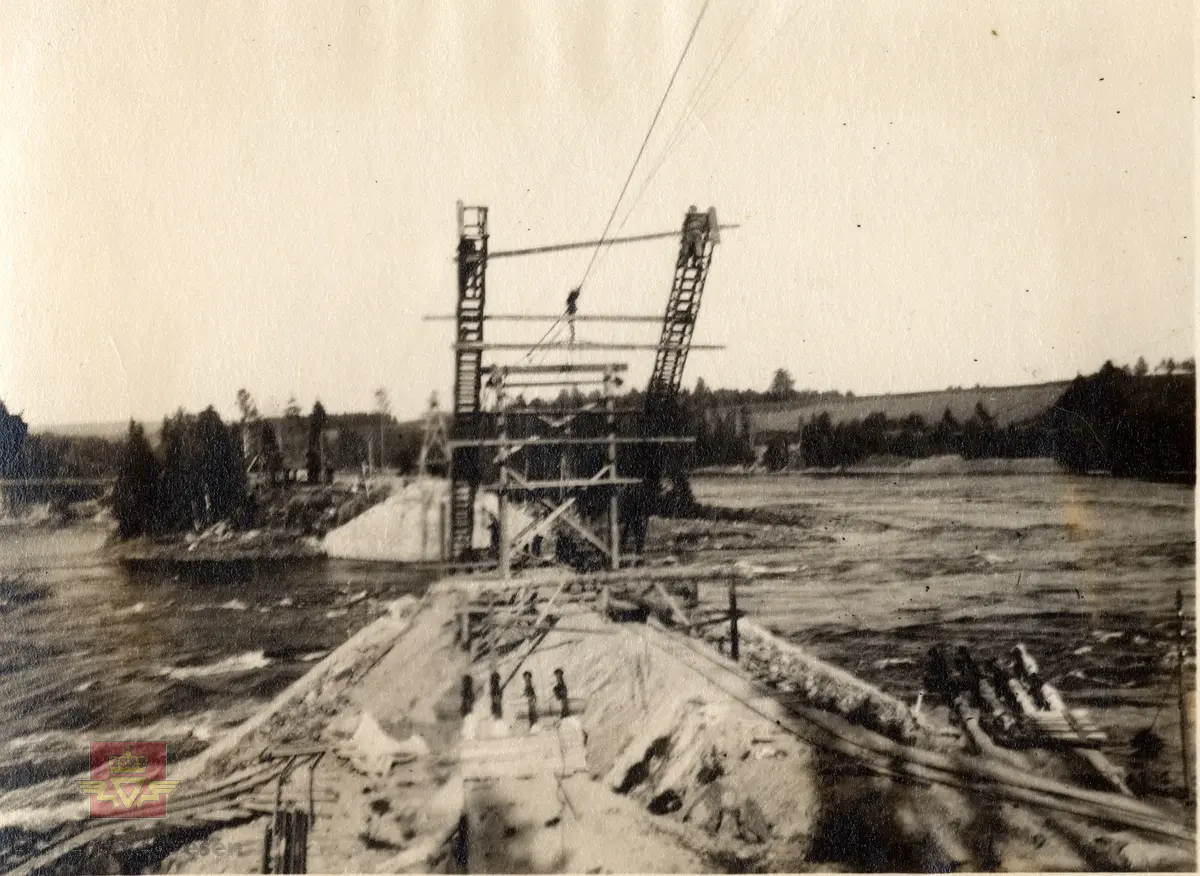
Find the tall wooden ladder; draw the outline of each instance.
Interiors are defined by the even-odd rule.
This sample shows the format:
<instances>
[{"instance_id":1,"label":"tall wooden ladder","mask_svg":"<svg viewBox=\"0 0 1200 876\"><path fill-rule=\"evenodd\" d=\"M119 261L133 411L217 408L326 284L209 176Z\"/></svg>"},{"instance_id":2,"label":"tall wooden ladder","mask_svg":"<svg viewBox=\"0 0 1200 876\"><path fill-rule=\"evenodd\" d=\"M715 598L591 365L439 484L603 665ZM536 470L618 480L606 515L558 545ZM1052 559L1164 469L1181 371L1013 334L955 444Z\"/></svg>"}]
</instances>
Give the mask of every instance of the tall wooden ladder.
<instances>
[{"instance_id":1,"label":"tall wooden ladder","mask_svg":"<svg viewBox=\"0 0 1200 876\"><path fill-rule=\"evenodd\" d=\"M714 248L719 241L718 223L714 208L704 213L691 208L687 213L682 226L680 247L656 356L645 399L645 425L650 435L677 434L682 427L678 398L685 366ZM640 495L625 517L622 538L626 552L640 553L643 548L649 515L653 509L653 497L657 496L660 482L668 467L670 448L664 445L648 445L642 455L643 484Z\"/></svg>"},{"instance_id":2,"label":"tall wooden ladder","mask_svg":"<svg viewBox=\"0 0 1200 876\"><path fill-rule=\"evenodd\" d=\"M483 342L486 267L488 239L486 206L465 206L458 204L459 245L458 252L458 294L456 310L456 342L479 344ZM450 476L450 560L469 559L473 540L475 495L479 477L477 448L454 448ZM453 439L475 438L480 427L482 352L480 348L466 349L456 345L455 355L454 422Z\"/></svg>"},{"instance_id":3,"label":"tall wooden ladder","mask_svg":"<svg viewBox=\"0 0 1200 876\"><path fill-rule=\"evenodd\" d=\"M685 217L682 230L680 251L677 260L671 292L668 301L655 362L646 395L646 411L652 416L666 404L670 406L678 395L714 247L719 240L715 210L711 209L706 213L690 210Z\"/></svg>"}]
</instances>

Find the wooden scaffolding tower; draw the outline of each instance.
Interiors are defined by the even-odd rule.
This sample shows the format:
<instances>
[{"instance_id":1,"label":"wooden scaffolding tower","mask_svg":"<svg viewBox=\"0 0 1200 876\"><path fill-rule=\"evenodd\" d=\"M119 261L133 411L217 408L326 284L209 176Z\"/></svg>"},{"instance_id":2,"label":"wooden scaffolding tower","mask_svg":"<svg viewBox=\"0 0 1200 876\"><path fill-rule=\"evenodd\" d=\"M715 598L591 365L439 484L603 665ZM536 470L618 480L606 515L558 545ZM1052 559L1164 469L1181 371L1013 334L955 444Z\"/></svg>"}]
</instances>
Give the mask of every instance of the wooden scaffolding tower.
<instances>
[{"instance_id":1,"label":"wooden scaffolding tower","mask_svg":"<svg viewBox=\"0 0 1200 876\"><path fill-rule=\"evenodd\" d=\"M496 497L488 547L504 576L520 565L549 561L540 548L549 537L555 537L555 559L583 568L618 569L636 559L642 548L647 519L665 467L679 456L671 450L694 440L681 434L677 397L688 352L719 347L692 345L692 336L714 247L720 237L715 212L688 209L681 231L519 250L489 252L487 207L458 207L458 294L456 310L454 411L450 439L450 560L463 565L479 558L475 546L477 497L482 490ZM681 242L665 316L583 315L576 313L577 289L568 299L566 313L540 316L529 314L493 315L485 313L486 269L489 259L531 255L583 247L677 236ZM485 342L484 329L488 320L567 322L569 341L532 344L546 357L558 353L558 361L505 363L490 358L505 352L530 351L531 344ZM629 364L618 361L582 364L569 361L575 352L615 351L654 351L655 359L644 408L618 410L617 396ZM658 344L583 342L575 338L575 323L660 322L661 334ZM555 409L516 403L525 389L599 387L600 395Z\"/></svg>"}]
</instances>

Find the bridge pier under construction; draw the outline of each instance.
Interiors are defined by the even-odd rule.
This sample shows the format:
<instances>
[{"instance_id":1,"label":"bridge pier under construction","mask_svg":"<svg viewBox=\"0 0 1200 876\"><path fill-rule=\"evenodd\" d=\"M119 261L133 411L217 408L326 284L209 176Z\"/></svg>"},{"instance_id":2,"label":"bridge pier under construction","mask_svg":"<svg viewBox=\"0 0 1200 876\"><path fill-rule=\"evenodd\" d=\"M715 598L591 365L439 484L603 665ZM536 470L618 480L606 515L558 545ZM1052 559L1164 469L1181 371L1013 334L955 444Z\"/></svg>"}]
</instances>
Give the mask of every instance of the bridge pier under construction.
<instances>
[{"instance_id":1,"label":"bridge pier under construction","mask_svg":"<svg viewBox=\"0 0 1200 876\"><path fill-rule=\"evenodd\" d=\"M452 565L475 568L481 559L475 543L477 496L484 491L497 497L488 552L504 578L520 567L560 562L579 568L616 570L638 562L662 477L684 465L683 449L695 439L682 435L677 398L689 352L704 348L691 343L719 231L715 210L687 210L680 231L516 250L491 250L488 207L458 205L457 294L455 310L453 419L450 430L449 505L446 555ZM665 310L661 317L633 314L583 314L578 311L581 286L569 291L564 312L553 315L488 313L487 265L493 259L533 256L567 249L653 240L678 235L679 247ZM577 354L650 351L655 355L642 406L622 409L616 405L630 364L624 361L575 362ZM550 330L534 343L490 343L484 335L488 320L550 323L551 331L562 324L570 330L566 342L547 341ZM576 322L590 327L623 322L659 322L658 343L637 344L577 338ZM526 392L570 388L553 407L517 403ZM556 536L555 558L545 557L538 548L551 532ZM594 389L587 397L577 391L584 386ZM515 363L504 356L525 353ZM523 509L519 524L513 509ZM528 361L537 352L540 362Z\"/></svg>"}]
</instances>

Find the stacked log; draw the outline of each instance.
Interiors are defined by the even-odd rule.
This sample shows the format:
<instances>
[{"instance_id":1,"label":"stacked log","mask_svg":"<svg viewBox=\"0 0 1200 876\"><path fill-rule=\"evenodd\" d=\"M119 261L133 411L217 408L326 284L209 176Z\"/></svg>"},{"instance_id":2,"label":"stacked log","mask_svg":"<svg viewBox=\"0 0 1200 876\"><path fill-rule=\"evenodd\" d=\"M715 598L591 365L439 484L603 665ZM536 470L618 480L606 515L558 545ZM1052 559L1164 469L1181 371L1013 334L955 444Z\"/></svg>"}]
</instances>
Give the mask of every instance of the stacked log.
<instances>
[{"instance_id":1,"label":"stacked log","mask_svg":"<svg viewBox=\"0 0 1200 876\"><path fill-rule=\"evenodd\" d=\"M997 659L988 659L980 666L965 647L959 646L951 657L949 650L940 644L931 648L927 658L925 680L926 689L947 703L977 748L982 752L996 754L998 745L1013 749L1033 747L1063 749L1108 785L1123 794L1130 794L1123 771L1093 746L1107 738L1090 720L1084 710L1071 710L1058 690L1043 680L1036 660L1024 644L1013 647L1007 666Z\"/></svg>"}]
</instances>

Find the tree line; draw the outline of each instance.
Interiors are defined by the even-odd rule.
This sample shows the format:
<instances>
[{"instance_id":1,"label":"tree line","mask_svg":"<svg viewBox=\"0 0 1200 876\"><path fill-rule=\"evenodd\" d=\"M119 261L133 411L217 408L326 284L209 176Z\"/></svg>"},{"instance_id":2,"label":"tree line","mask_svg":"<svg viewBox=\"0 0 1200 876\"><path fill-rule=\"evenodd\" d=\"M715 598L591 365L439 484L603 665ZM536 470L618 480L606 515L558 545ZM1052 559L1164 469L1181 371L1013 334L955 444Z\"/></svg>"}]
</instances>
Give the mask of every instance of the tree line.
<instances>
[{"instance_id":1,"label":"tree line","mask_svg":"<svg viewBox=\"0 0 1200 876\"><path fill-rule=\"evenodd\" d=\"M878 411L865 417L835 422L823 411L796 430L770 436L760 462L774 471L788 467L834 468L858 464L872 457L922 458L957 454L965 458L1052 458L1070 472L1107 471L1119 476L1148 478L1177 477L1195 470L1195 360L1164 359L1152 371L1142 358L1135 365L1118 367L1109 361L1093 375L1078 375L1051 407L1032 418L1002 425L981 401L964 421L948 408L932 423L916 412L897 419ZM744 465L759 462L759 450L732 410L766 404L810 405L854 398L852 393L798 390L786 369L776 370L766 390L711 390L701 378L693 391L680 392L674 419L682 432L696 436L687 463L693 467ZM517 399L518 406L555 408L603 399L601 394L564 390L556 400ZM617 407L640 409L645 399L635 388L616 399Z\"/></svg>"},{"instance_id":2,"label":"tree line","mask_svg":"<svg viewBox=\"0 0 1200 876\"><path fill-rule=\"evenodd\" d=\"M250 392L240 389L237 398L247 462L255 461L273 483L288 480L300 466L307 471L309 480L327 479L333 471L359 468L364 465L379 466L407 473L416 469L422 438L417 431L403 428L392 415L386 391L378 388L375 393L376 409L374 413L330 415L319 400L315 401L310 413L305 417L294 397L289 400L282 416L274 419L261 416Z\"/></svg>"},{"instance_id":3,"label":"tree line","mask_svg":"<svg viewBox=\"0 0 1200 876\"><path fill-rule=\"evenodd\" d=\"M119 443L96 436L68 436L52 434L31 434L22 416L11 412L0 400L0 479L12 481L58 481L82 479L85 483L63 484L24 484L0 488L0 513L7 509L17 509L32 503L48 502L64 508L71 502L97 497L103 491L103 485L89 485L87 481L111 478L119 463L121 452Z\"/></svg>"},{"instance_id":4,"label":"tree line","mask_svg":"<svg viewBox=\"0 0 1200 876\"><path fill-rule=\"evenodd\" d=\"M372 443L387 465L403 472L414 471L422 442L419 430L401 429L389 412L386 395L377 395L377 411L371 414L330 416L318 400L306 418L292 399L280 420L261 418L248 391L238 392L239 422L226 425L211 406L197 415L179 411L163 421L158 449L152 447L141 424L131 421L126 439L119 444L98 437L31 435L24 420L0 403L0 479L117 477L113 500L121 536L176 532L222 519L249 521L255 513L245 470L256 454L270 482L286 481L287 461L278 427L303 444L303 460L311 481L327 478L333 469L356 468L369 461ZM1079 375L1049 409L1028 420L1002 425L982 403L961 423L948 408L935 423L915 414L896 419L877 411L863 418L836 422L824 411L792 433L772 436L761 462L771 469L793 466L828 468L853 465L874 456L917 458L955 453L966 458L1052 457L1070 472L1108 471L1117 476L1145 478L1175 477L1195 471L1195 360L1163 360L1152 372L1141 359L1132 368L1108 362L1093 375ZM710 389L703 380L678 396L671 418L677 429L697 439L682 464L693 467L749 464L759 459L750 435L723 411L738 406L782 402L796 405L851 398L852 393L797 391L790 375L780 368L765 391ZM601 394L564 390L557 399L516 399L517 406L548 409L601 401ZM615 400L619 408L642 411L645 396L634 388ZM606 430L602 415L595 428Z\"/></svg>"},{"instance_id":5,"label":"tree line","mask_svg":"<svg viewBox=\"0 0 1200 876\"><path fill-rule=\"evenodd\" d=\"M823 411L794 434L772 436L762 462L769 468L780 469L790 465L830 468L857 464L875 455L915 459L954 453L967 459L1049 457L1074 474L1103 470L1120 477L1188 479L1195 473L1195 361L1164 359L1152 373L1142 358L1132 367L1106 362L1095 374L1077 376L1051 407L1034 417L1002 426L980 401L971 416L961 423L947 407L939 421L930 423L917 413L896 420L876 411L864 418L835 422ZM724 464L732 457L749 458L750 447L737 448L737 437L726 424L714 448L697 442L697 465Z\"/></svg>"}]
</instances>

